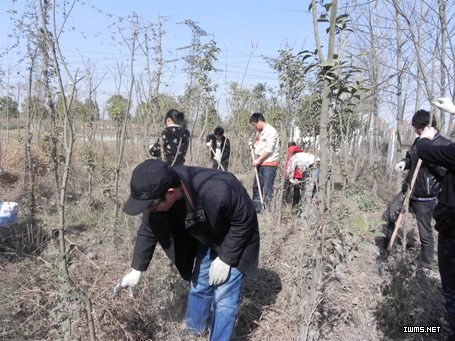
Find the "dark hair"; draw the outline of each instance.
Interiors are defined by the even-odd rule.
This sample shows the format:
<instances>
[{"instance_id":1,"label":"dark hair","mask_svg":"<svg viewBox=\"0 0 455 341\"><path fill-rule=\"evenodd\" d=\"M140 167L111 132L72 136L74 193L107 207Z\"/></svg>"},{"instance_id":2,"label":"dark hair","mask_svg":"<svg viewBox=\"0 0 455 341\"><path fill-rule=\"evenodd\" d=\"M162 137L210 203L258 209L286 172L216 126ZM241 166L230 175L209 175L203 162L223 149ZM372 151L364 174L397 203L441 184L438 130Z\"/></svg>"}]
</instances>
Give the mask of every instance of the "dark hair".
<instances>
[{"instance_id":1,"label":"dark hair","mask_svg":"<svg viewBox=\"0 0 455 341\"><path fill-rule=\"evenodd\" d=\"M185 122L184 113L179 111L175 109L170 109L166 114L164 119L165 121L169 118L176 124L178 125L185 126Z\"/></svg>"},{"instance_id":2,"label":"dark hair","mask_svg":"<svg viewBox=\"0 0 455 341\"><path fill-rule=\"evenodd\" d=\"M216 127L214 130L214 134L218 136L222 136L224 133L224 129L220 126Z\"/></svg>"},{"instance_id":3,"label":"dark hair","mask_svg":"<svg viewBox=\"0 0 455 341\"><path fill-rule=\"evenodd\" d=\"M296 146L296 143L294 142L289 142L288 145L288 147L292 146Z\"/></svg>"},{"instance_id":4,"label":"dark hair","mask_svg":"<svg viewBox=\"0 0 455 341\"><path fill-rule=\"evenodd\" d=\"M258 123L256 122L261 121L265 122L265 118L263 114L261 113L253 113L250 118L249 121L250 125L252 123Z\"/></svg>"},{"instance_id":5,"label":"dark hair","mask_svg":"<svg viewBox=\"0 0 455 341\"><path fill-rule=\"evenodd\" d=\"M430 118L430 113L427 111L422 109L420 110L419 110L413 115L412 120L412 126L416 128L424 128L429 124ZM432 127L436 127L437 125L436 119L435 118L433 114L432 123Z\"/></svg>"}]
</instances>

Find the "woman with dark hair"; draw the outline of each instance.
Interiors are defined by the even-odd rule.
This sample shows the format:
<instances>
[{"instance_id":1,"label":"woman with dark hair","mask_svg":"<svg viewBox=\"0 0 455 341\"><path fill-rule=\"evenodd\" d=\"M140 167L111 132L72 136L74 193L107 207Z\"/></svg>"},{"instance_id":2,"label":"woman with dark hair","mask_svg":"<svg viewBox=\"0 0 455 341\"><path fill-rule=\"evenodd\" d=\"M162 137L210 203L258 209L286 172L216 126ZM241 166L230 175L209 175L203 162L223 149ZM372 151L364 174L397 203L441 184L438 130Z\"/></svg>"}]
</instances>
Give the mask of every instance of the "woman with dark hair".
<instances>
[{"instance_id":1,"label":"woman with dark hair","mask_svg":"<svg viewBox=\"0 0 455 341\"><path fill-rule=\"evenodd\" d=\"M185 122L184 113L172 108L165 114L164 122L166 126L161 134L161 138L157 142L150 146L149 151L150 155L162 160L171 166L179 166L184 164L189 143L190 135L189 131L185 127Z\"/></svg>"}]
</instances>

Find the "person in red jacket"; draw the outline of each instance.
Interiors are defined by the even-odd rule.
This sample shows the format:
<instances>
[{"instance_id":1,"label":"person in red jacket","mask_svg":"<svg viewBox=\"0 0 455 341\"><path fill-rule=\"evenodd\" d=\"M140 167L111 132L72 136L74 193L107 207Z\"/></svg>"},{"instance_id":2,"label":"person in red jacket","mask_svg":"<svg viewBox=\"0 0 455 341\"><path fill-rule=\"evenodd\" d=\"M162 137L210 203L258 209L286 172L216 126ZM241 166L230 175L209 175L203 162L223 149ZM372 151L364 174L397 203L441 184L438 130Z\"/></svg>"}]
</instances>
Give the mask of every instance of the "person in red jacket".
<instances>
[{"instance_id":1,"label":"person in red jacket","mask_svg":"<svg viewBox=\"0 0 455 341\"><path fill-rule=\"evenodd\" d=\"M284 197L286 202L288 203L292 202L292 207L298 204L300 200L301 194L300 182L303 178L303 175L300 169L295 169L292 175L292 177L290 180L289 173L289 168L291 159L295 154L300 152L304 152L304 150L298 147L295 142L291 142L288 144L287 157L285 167L285 193Z\"/></svg>"},{"instance_id":2,"label":"person in red jacket","mask_svg":"<svg viewBox=\"0 0 455 341\"><path fill-rule=\"evenodd\" d=\"M157 160L149 159L138 165L134 170L131 177L131 194L124 206L124 212L129 215L142 215L142 222L139 228L134 249L131 271L119 280L114 288L114 296L118 295L123 288L134 288L139 282L142 272L146 271L153 256L156 245L160 244L166 254L176 267L182 277L190 282L190 286L187 308L185 315L186 327L189 333L194 335L205 334L210 326L210 340L230 340L234 328L244 276L255 273L258 265L259 245L258 222L254 204L246 190L232 173L207 168L183 166L172 167L164 162Z\"/></svg>"}]
</instances>

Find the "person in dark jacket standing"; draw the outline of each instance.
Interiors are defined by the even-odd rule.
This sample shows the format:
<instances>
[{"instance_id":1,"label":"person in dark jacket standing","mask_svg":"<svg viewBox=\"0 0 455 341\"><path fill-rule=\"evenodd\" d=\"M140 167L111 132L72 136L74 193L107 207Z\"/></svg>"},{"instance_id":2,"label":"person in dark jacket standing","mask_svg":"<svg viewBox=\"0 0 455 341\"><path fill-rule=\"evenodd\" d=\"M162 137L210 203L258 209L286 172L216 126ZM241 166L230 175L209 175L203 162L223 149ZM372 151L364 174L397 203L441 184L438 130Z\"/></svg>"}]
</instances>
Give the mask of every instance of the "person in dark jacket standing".
<instances>
[{"instance_id":1,"label":"person in dark jacket standing","mask_svg":"<svg viewBox=\"0 0 455 341\"><path fill-rule=\"evenodd\" d=\"M175 109L170 109L165 116L165 128L161 134L161 142L160 139L149 147L149 151L150 155L162 160L172 166L179 166L185 164L185 159L189 144L190 132L185 127L184 113L181 112Z\"/></svg>"},{"instance_id":2,"label":"person in dark jacket standing","mask_svg":"<svg viewBox=\"0 0 455 341\"><path fill-rule=\"evenodd\" d=\"M210 323L210 340L222 341L230 339L234 327L244 275L252 274L257 270L259 250L259 237L257 217L253 203L245 189L233 174L208 168L183 166L171 167L162 161L149 159L141 163L134 169L131 179L131 194L124 206L124 213L131 215L142 214L142 222L139 228L134 249L131 272L120 279L114 289L114 295L118 294L122 288L134 288L138 283L142 272L147 270L158 242L183 277L191 282L185 319L188 332L198 335L206 332ZM209 318L211 308L213 312L211 320Z\"/></svg>"},{"instance_id":3,"label":"person in dark jacket standing","mask_svg":"<svg viewBox=\"0 0 455 341\"><path fill-rule=\"evenodd\" d=\"M409 206L416 218L421 244L421 255L420 260L421 269L427 277L433 275L432 268L434 248L433 232L431 222L434 208L437 201L437 196L441 188L441 182L446 173L447 169L441 166L427 162L422 162L410 198ZM423 130L430 122L430 112L423 110L419 110L412 116L412 124L418 136L403 160L397 163L395 168L398 172L406 169L410 170L403 185L403 191L406 192L411 182L417 162L419 158L417 154L417 143ZM437 133L431 144L438 145L448 145L450 141ZM436 121L433 117L432 126L436 128Z\"/></svg>"},{"instance_id":4,"label":"person in dark jacket standing","mask_svg":"<svg viewBox=\"0 0 455 341\"><path fill-rule=\"evenodd\" d=\"M421 138L417 144L417 149L418 155L424 162L437 164L447 168L448 170L442 182L442 188L438 197L438 202L434 210L433 216L436 222L435 229L439 232L438 237L438 262L443 294L445 300L448 318L452 333L448 340L455 340L455 143L451 143L447 145L436 145L432 143L438 135L436 129L427 127L422 133ZM449 98L440 98L433 102L433 104L445 111L455 115L455 106Z\"/></svg>"},{"instance_id":5,"label":"person in dark jacket standing","mask_svg":"<svg viewBox=\"0 0 455 341\"><path fill-rule=\"evenodd\" d=\"M224 130L221 126L214 128L214 133L207 136L206 141L207 147L209 147L210 158L212 161L212 167L215 169L221 169L225 171L228 171L230 152L230 140L224 136Z\"/></svg>"}]
</instances>

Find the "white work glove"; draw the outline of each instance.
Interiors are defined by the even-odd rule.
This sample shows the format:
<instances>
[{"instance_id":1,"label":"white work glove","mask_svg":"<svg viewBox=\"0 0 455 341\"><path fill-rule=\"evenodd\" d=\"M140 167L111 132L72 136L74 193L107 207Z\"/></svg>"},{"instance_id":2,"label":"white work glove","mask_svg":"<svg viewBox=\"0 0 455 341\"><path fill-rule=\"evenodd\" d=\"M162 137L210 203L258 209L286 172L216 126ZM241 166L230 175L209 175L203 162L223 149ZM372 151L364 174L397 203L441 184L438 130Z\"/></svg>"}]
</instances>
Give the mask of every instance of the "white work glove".
<instances>
[{"instance_id":1,"label":"white work glove","mask_svg":"<svg viewBox=\"0 0 455 341\"><path fill-rule=\"evenodd\" d=\"M218 256L212 263L209 270L209 285L219 285L225 282L227 279L229 275L230 270L230 266L222 261Z\"/></svg>"},{"instance_id":2,"label":"white work glove","mask_svg":"<svg viewBox=\"0 0 455 341\"><path fill-rule=\"evenodd\" d=\"M208 141L206 144L207 147L212 147L212 142Z\"/></svg>"},{"instance_id":3,"label":"white work glove","mask_svg":"<svg viewBox=\"0 0 455 341\"><path fill-rule=\"evenodd\" d=\"M438 98L431 103L433 104L439 108L451 114L455 114L455 106L450 98Z\"/></svg>"},{"instance_id":4,"label":"white work glove","mask_svg":"<svg viewBox=\"0 0 455 341\"><path fill-rule=\"evenodd\" d=\"M402 172L405 168L405 161L402 161L398 162L395 166L395 171L398 172Z\"/></svg>"},{"instance_id":5,"label":"white work glove","mask_svg":"<svg viewBox=\"0 0 455 341\"><path fill-rule=\"evenodd\" d=\"M299 182L299 180L294 178L293 178L289 180L290 183L294 185L298 184Z\"/></svg>"},{"instance_id":6,"label":"white work glove","mask_svg":"<svg viewBox=\"0 0 455 341\"><path fill-rule=\"evenodd\" d=\"M248 146L251 148L253 145L253 140L250 138L249 137Z\"/></svg>"},{"instance_id":7,"label":"white work glove","mask_svg":"<svg viewBox=\"0 0 455 341\"><path fill-rule=\"evenodd\" d=\"M420 138L426 138L432 140L437 133L437 130L433 127L427 127L429 126L425 127L420 136Z\"/></svg>"},{"instance_id":8,"label":"white work glove","mask_svg":"<svg viewBox=\"0 0 455 341\"><path fill-rule=\"evenodd\" d=\"M127 287L129 288L129 294L131 298L134 297L135 288L139 282L142 272L134 269L131 269L133 270L119 280L116 284L113 289L113 296L115 297L119 294L121 290Z\"/></svg>"}]
</instances>

